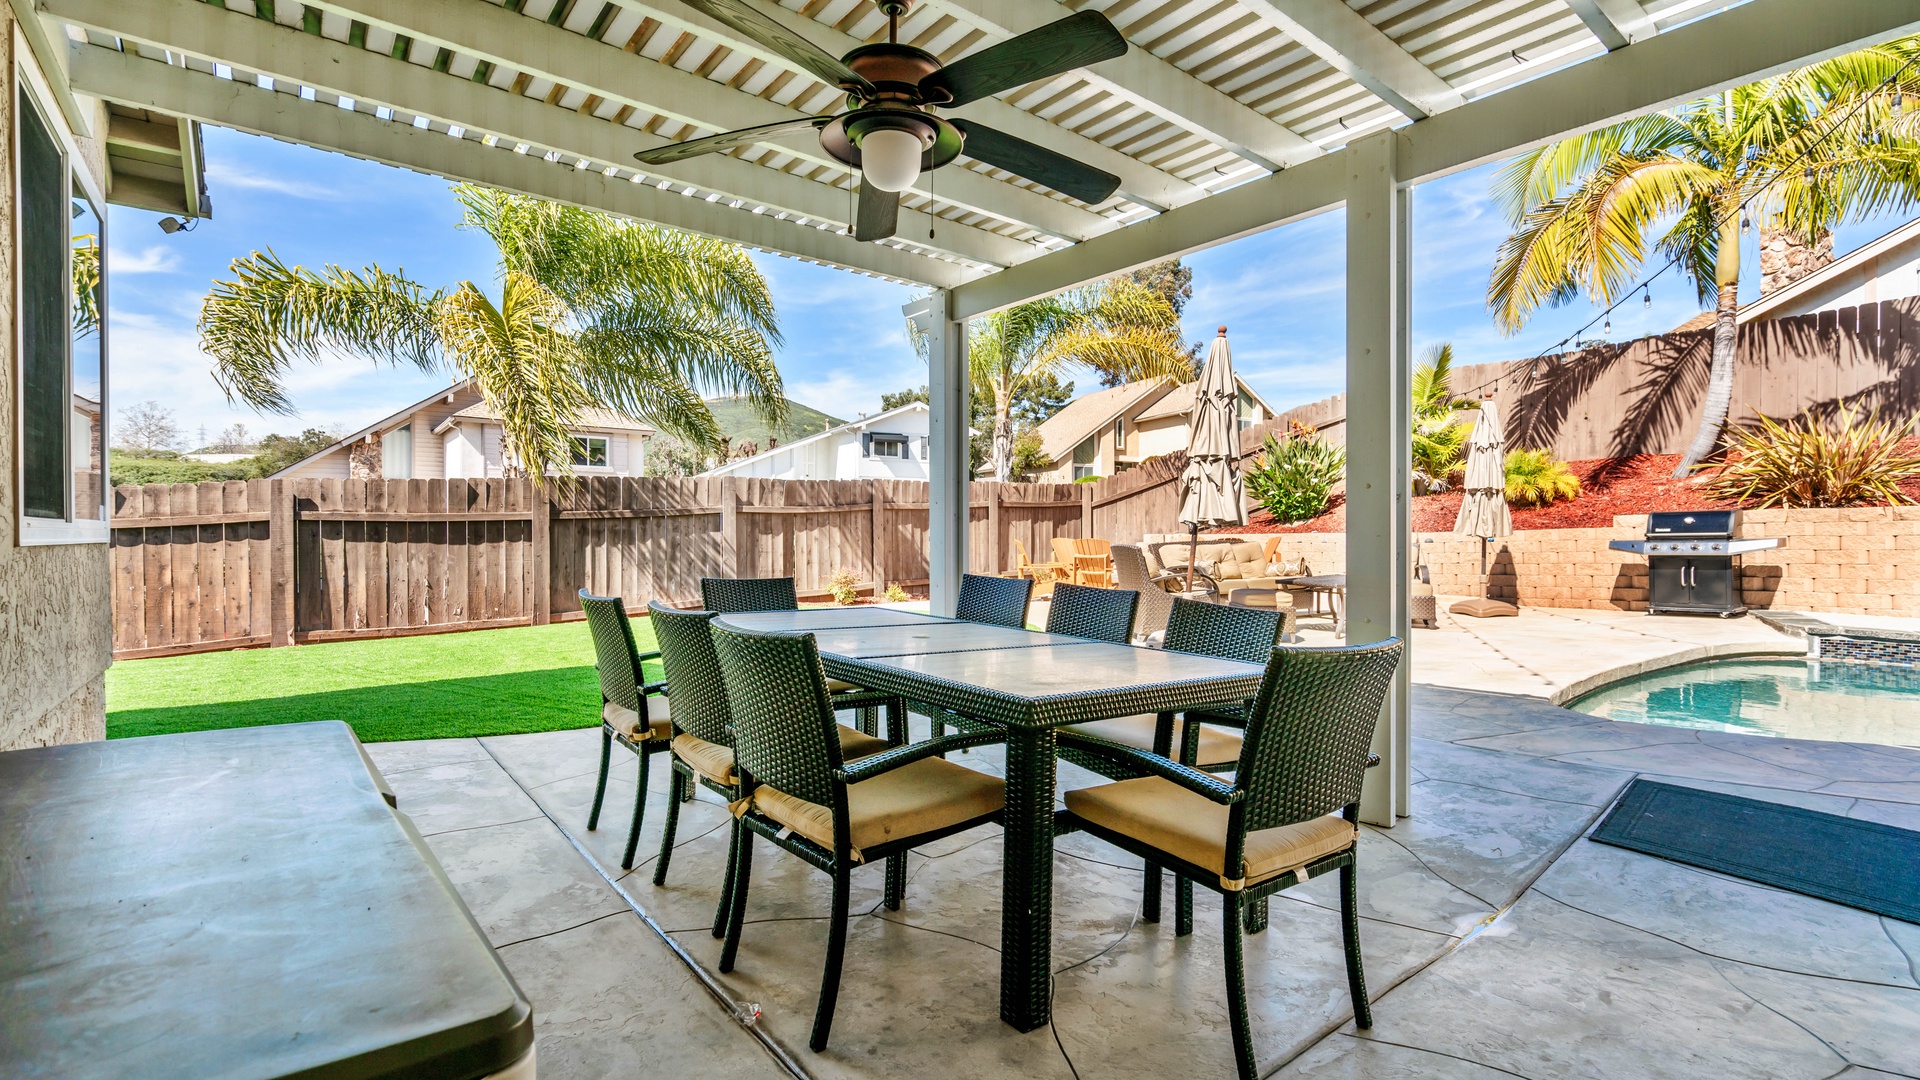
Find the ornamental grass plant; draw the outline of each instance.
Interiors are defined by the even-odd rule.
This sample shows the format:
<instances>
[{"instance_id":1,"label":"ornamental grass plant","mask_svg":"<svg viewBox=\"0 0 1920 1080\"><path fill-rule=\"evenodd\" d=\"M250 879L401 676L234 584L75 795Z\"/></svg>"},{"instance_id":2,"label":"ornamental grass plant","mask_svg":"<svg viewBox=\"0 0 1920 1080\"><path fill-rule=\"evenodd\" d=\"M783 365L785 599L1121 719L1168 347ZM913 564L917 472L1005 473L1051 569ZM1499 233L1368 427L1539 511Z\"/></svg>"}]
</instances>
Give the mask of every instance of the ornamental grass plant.
<instances>
[{"instance_id":1,"label":"ornamental grass plant","mask_svg":"<svg viewBox=\"0 0 1920 1080\"><path fill-rule=\"evenodd\" d=\"M1897 505L1914 501L1901 491L1903 483L1920 479L1920 451L1905 446L1920 424L1920 413L1899 424L1881 419L1877 410L1860 418L1852 408L1843 405L1830 420L1806 416L1782 422L1760 414L1753 426L1728 429L1723 438L1727 458L1703 488L1708 497L1737 502L1756 508L1813 508L1879 504Z\"/></svg>"},{"instance_id":2,"label":"ornamental grass plant","mask_svg":"<svg viewBox=\"0 0 1920 1080\"><path fill-rule=\"evenodd\" d=\"M1282 440L1268 433L1260 451L1243 473L1243 482L1247 490L1276 521L1285 524L1304 522L1327 510L1334 485L1343 477L1346 460L1344 449L1332 446L1318 436L1302 431L1292 431Z\"/></svg>"},{"instance_id":3,"label":"ornamental grass plant","mask_svg":"<svg viewBox=\"0 0 1920 1080\"><path fill-rule=\"evenodd\" d=\"M1517 449L1509 452L1505 460L1505 494L1509 503L1525 506L1546 506L1557 500L1577 498L1581 490L1581 482L1565 463L1555 458L1551 451Z\"/></svg>"}]
</instances>

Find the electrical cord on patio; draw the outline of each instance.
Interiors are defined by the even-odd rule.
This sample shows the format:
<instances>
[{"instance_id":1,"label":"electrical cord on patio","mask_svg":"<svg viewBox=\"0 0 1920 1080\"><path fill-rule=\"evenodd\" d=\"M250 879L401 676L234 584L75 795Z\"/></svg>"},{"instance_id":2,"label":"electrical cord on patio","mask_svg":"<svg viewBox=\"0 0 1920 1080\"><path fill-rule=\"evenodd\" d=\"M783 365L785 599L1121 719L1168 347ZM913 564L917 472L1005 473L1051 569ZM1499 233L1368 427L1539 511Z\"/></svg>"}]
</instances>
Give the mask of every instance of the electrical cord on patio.
<instances>
[{"instance_id":1,"label":"electrical cord on patio","mask_svg":"<svg viewBox=\"0 0 1920 1080\"><path fill-rule=\"evenodd\" d=\"M1138 924L1141 914L1140 908L1136 907L1128 926L1119 936L1098 952L1056 971L1050 976L1048 1004L1048 1028L1074 1080L1080 1080L1080 1075L1062 1041L1056 1025L1053 1006L1056 993L1058 976L1064 974L1106 955L1127 939Z\"/></svg>"},{"instance_id":2,"label":"electrical cord on patio","mask_svg":"<svg viewBox=\"0 0 1920 1080\"><path fill-rule=\"evenodd\" d=\"M1840 126L1865 107L1867 103L1898 81L1920 62L1920 55L1905 63L1868 94L1862 96L1860 100L1779 170L1775 177L1743 199L1724 217L1714 222L1716 232L1738 216L1746 213L1750 204L1759 199L1782 178L1788 175L1817 148L1831 139ZM1536 363L1547 356L1559 352L1632 298L1634 293L1642 290L1680 264L1681 256L1675 255L1654 272L1623 292L1620 298L1554 345L1543 350L1527 360L1527 374L1531 374ZM1467 398L1512 376L1503 372L1461 392L1457 396Z\"/></svg>"}]
</instances>

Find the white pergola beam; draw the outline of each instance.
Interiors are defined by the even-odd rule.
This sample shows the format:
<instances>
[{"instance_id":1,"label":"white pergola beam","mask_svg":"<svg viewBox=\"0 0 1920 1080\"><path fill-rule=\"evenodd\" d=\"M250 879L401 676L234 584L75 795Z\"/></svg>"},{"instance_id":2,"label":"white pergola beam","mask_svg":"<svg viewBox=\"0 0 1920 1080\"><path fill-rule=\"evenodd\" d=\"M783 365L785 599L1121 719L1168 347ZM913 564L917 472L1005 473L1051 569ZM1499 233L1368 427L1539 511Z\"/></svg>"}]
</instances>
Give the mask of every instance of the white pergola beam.
<instances>
[{"instance_id":1,"label":"white pergola beam","mask_svg":"<svg viewBox=\"0 0 1920 1080\"><path fill-rule=\"evenodd\" d=\"M1551 141L1868 45L1920 30L1920 6L1906 0L1827 0L1819 5L1792 0L1754 1L1496 94L1402 129L1401 181L1413 183L1486 163ZM954 316L964 318L1277 226L1342 203L1343 152L1250 182L1203 201L954 289Z\"/></svg>"},{"instance_id":2,"label":"white pergola beam","mask_svg":"<svg viewBox=\"0 0 1920 1080\"><path fill-rule=\"evenodd\" d=\"M1240 4L1284 31L1289 37L1411 119L1420 119L1464 105L1465 97L1341 0L1236 0Z\"/></svg>"},{"instance_id":3,"label":"white pergola beam","mask_svg":"<svg viewBox=\"0 0 1920 1080\"><path fill-rule=\"evenodd\" d=\"M711 155L667 166L636 170L625 165L633 150L663 144L665 139L588 115L436 72L432 69L262 20L228 13L196 0L146 0L135 8L112 0L47 0L47 8L74 24L306 86L319 91L384 105L450 125L660 177L805 218L849 224L849 191L758 166L728 155ZM902 208L899 233L925 247L989 265L1006 266L1035 257L1033 246L1001 235L950 222L938 221L937 240L921 242L929 230L929 216Z\"/></svg>"},{"instance_id":4,"label":"white pergola beam","mask_svg":"<svg viewBox=\"0 0 1920 1080\"><path fill-rule=\"evenodd\" d=\"M307 0L313 6L512 69L718 132L803 118L813 115L729 88L704 77L636 55L481 0ZM965 170L948 169L938 173L933 186L940 200L1003 221L1024 225L1075 242L1113 230L1119 224L1076 205ZM804 134L769 144L780 152L838 170L847 168L826 154L814 136Z\"/></svg>"},{"instance_id":5,"label":"white pergola beam","mask_svg":"<svg viewBox=\"0 0 1920 1080\"><path fill-rule=\"evenodd\" d=\"M1610 52L1658 34L1656 23L1637 0L1566 0L1567 5Z\"/></svg>"},{"instance_id":6,"label":"white pergola beam","mask_svg":"<svg viewBox=\"0 0 1920 1080\"><path fill-rule=\"evenodd\" d=\"M1133 47L1123 56L1085 69L1085 76L1109 92L1268 169L1279 169L1321 156L1322 148L1263 114L1235 100L1144 49ZM1015 36L1072 14L1072 10L1050 0L929 0L934 6L954 12L961 20L1003 37Z\"/></svg>"},{"instance_id":7,"label":"white pergola beam","mask_svg":"<svg viewBox=\"0 0 1920 1080\"><path fill-rule=\"evenodd\" d=\"M1133 202L1161 211L1206 198L1207 190L1089 138L1060 127L996 98L988 98L965 106L965 117L1047 147L1121 177L1120 193ZM672 0L662 4L631 0L613 0L615 4L673 29L695 35L776 68L812 78L787 59L777 55L736 31ZM751 7L829 52L840 56L867 42L765 0L742 0Z\"/></svg>"},{"instance_id":8,"label":"white pergola beam","mask_svg":"<svg viewBox=\"0 0 1920 1080\"><path fill-rule=\"evenodd\" d=\"M86 45L76 49L72 69L75 90L135 107L156 109L210 123L458 180L462 180L657 223L819 262L862 269L899 280L955 285L967 274L963 266L855 240L845 235L662 190L652 185L571 168L537 156L392 121L105 48Z\"/></svg>"}]
</instances>

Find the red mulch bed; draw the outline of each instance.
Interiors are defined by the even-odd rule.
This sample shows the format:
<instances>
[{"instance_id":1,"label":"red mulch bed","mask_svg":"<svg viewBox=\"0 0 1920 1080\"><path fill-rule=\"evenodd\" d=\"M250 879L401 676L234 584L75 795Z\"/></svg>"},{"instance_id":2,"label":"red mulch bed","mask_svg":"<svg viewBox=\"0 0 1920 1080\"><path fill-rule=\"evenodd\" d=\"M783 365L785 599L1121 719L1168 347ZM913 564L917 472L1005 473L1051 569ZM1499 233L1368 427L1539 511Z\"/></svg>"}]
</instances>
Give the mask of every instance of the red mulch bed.
<instances>
[{"instance_id":1,"label":"red mulch bed","mask_svg":"<svg viewBox=\"0 0 1920 1080\"><path fill-rule=\"evenodd\" d=\"M1706 509L1730 505L1702 497L1699 488L1712 473L1704 472L1679 480L1670 476L1679 459L1678 455L1642 455L1629 458L1596 459L1567 462L1583 484L1578 498L1532 509L1513 508L1512 517L1515 530L1612 527L1614 516L1640 514L1652 511ZM1417 532L1444 532L1452 530L1463 495L1457 490L1412 499L1412 529ZM1279 525L1263 512L1256 512L1242 533L1344 532L1344 497L1336 494L1327 512L1309 521L1292 525ZM1910 498L1920 500L1920 484L1906 486Z\"/></svg>"}]
</instances>

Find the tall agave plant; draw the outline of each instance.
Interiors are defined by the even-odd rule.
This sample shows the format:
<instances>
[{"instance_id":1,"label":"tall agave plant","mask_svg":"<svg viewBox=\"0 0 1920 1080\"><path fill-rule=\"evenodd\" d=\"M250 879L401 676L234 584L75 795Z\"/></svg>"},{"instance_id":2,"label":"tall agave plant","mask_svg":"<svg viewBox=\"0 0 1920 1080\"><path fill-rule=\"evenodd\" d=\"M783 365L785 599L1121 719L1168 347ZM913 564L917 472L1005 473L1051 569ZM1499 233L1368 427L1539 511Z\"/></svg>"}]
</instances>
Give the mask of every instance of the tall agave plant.
<instances>
[{"instance_id":1,"label":"tall agave plant","mask_svg":"<svg viewBox=\"0 0 1920 1080\"><path fill-rule=\"evenodd\" d=\"M1920 425L1920 414L1899 423L1881 420L1877 411L1862 418L1850 407L1842 406L1830 423L1808 416L1784 423L1761 414L1751 428L1731 428L1726 434L1727 463L1704 487L1709 497L1746 503L1756 507L1836 507L1866 504L1900 504L1910 502L1901 484L1920 479L1920 453L1904 446Z\"/></svg>"}]
</instances>

